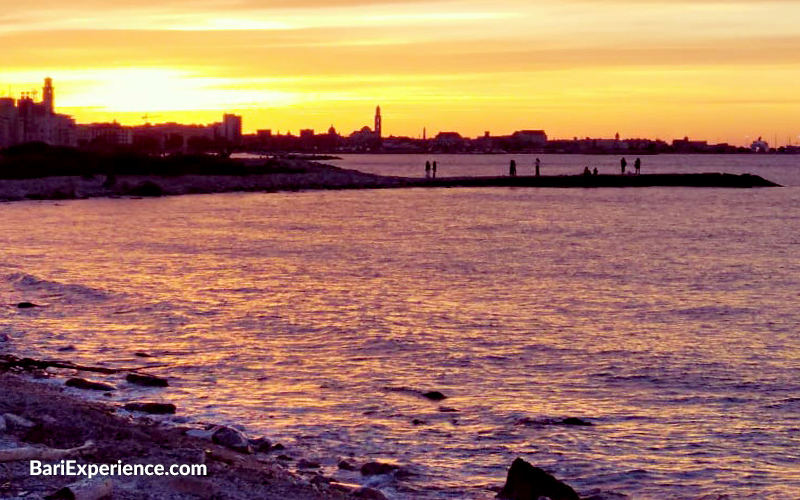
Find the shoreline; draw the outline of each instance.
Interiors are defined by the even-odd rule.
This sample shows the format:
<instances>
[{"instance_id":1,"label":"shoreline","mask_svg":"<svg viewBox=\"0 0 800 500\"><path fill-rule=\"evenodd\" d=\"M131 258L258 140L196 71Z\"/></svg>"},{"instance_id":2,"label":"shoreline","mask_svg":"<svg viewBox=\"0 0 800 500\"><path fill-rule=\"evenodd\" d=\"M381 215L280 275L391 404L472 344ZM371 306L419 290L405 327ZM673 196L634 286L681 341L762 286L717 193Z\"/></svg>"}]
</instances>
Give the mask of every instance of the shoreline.
<instances>
[{"instance_id":1,"label":"shoreline","mask_svg":"<svg viewBox=\"0 0 800 500\"><path fill-rule=\"evenodd\" d=\"M110 186L106 176L83 177L79 176L66 176L0 180L0 201L53 200L128 197L148 197L235 192L260 192L414 188L499 187L588 188L696 187L731 188L779 187L779 185L756 175L715 173L624 175L585 175L535 176L447 177L431 179L381 176L302 160L281 160L281 166L273 173L262 173L246 175L199 175L195 174L172 176L144 175L119 175Z\"/></svg>"},{"instance_id":2,"label":"shoreline","mask_svg":"<svg viewBox=\"0 0 800 500\"><path fill-rule=\"evenodd\" d=\"M113 483L113 498L124 500L163 498L174 500L209 498L240 500L259 498L270 500L345 500L353 498L379 498L374 491L354 484L339 483L325 476L319 467L300 468L303 458L298 456L286 461L281 453L292 454L292 450L244 453L188 432L203 433L195 427L167 424L146 414L133 417L116 413L116 408L110 404L82 398L79 394L70 394L63 385L41 383L19 374L0 372L0 415L12 414L29 421L27 425L12 425L6 416L7 428L3 430L0 424L0 451L30 446L41 448L67 449L84 446L88 442L94 443L88 450L67 457L81 464L147 464L179 465L206 464L207 476L113 476L97 477ZM0 463L0 497L39 499L81 479L77 476L32 476L27 459ZM297 472L290 472L288 464L297 465ZM59 463L44 458L43 463Z\"/></svg>"}]
</instances>

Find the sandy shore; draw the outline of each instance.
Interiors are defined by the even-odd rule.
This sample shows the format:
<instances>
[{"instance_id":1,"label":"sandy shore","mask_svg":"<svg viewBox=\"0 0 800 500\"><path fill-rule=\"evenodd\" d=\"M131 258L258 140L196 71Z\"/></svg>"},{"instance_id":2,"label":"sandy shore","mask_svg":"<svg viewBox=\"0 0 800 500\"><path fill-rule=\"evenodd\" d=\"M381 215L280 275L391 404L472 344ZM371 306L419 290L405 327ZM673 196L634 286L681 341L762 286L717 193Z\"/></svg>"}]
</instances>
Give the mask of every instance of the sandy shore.
<instances>
[{"instance_id":1,"label":"sandy shore","mask_svg":"<svg viewBox=\"0 0 800 500\"><path fill-rule=\"evenodd\" d=\"M26 446L47 447L62 449L76 447L92 440L97 445L76 457L77 463L116 464L119 459L127 464L206 464L208 476L145 477L133 476L112 476L114 499L213 499L322 500L356 498L344 485L330 484L327 478L315 470L302 475L289 472L288 467L272 453L243 454L200 438L185 436L186 428L164 425L154 418L144 417L135 419L117 414L112 407L80 399L66 394L62 386L38 383L17 375L6 373L0 375L0 415L10 413L24 418L36 425L30 428L20 428L9 424L5 431L0 430L0 450ZM0 463L0 498L41 498L82 478L71 476L31 476L29 460Z\"/></svg>"},{"instance_id":2,"label":"sandy shore","mask_svg":"<svg viewBox=\"0 0 800 500\"><path fill-rule=\"evenodd\" d=\"M179 195L230 192L258 192L312 190L457 187L530 187L573 188L680 186L685 187L718 187L741 188L778 186L758 176L711 173L691 174L610 175L591 176L575 175L566 176L518 177L499 176L493 177L456 177L429 179L379 176L298 159L279 161L274 172L248 175L211 175L150 176L119 175L111 186L104 175L86 179L80 176L0 180L0 201L79 199L101 197Z\"/></svg>"}]
</instances>

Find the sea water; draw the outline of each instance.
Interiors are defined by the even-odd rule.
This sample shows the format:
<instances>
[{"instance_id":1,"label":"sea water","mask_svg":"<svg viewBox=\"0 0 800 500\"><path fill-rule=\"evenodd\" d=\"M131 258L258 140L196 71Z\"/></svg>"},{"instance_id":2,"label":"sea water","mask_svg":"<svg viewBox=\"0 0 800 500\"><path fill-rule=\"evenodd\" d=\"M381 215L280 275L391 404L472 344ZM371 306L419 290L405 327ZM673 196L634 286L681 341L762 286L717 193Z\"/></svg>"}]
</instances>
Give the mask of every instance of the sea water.
<instances>
[{"instance_id":1,"label":"sea water","mask_svg":"<svg viewBox=\"0 0 800 500\"><path fill-rule=\"evenodd\" d=\"M0 205L0 327L17 353L116 367L162 365L149 371L170 378L169 389L143 389L111 377L121 389L108 401L159 400L172 402L197 422L228 422L287 445L287 454L321 460L324 473L346 482L365 482L358 474L336 469L339 459L391 461L416 474L408 479L376 478L369 482L394 499L492 499L512 460L519 456L559 477L584 495L654 500L730 497L784 500L800 498L800 187L738 190L697 188L593 189L480 188L199 195L163 198L10 203ZM786 157L698 157L697 162L719 162L700 171L727 171L749 158L766 164L749 171L790 186L798 176ZM576 416L595 425L573 428L556 422ZM434 403L417 394L438 390L448 398ZM19 310L13 305L25 299L44 307ZM461 169L492 157L463 157ZM645 169L671 156L645 158Z\"/></svg>"}]
</instances>

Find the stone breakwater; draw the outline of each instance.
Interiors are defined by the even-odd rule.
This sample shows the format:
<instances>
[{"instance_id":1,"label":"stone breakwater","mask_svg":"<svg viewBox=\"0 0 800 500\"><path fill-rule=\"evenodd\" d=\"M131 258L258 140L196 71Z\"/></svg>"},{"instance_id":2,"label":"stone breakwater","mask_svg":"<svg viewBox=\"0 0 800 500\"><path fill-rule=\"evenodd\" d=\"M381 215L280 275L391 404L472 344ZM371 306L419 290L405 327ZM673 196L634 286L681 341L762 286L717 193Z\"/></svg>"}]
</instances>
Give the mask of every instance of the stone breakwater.
<instances>
[{"instance_id":1,"label":"stone breakwater","mask_svg":"<svg viewBox=\"0 0 800 500\"><path fill-rule=\"evenodd\" d=\"M312 190L456 187L545 187L555 188L648 187L720 187L734 188L773 187L778 185L761 177L747 174L739 175L716 173L684 174L614 175L527 176L523 177L496 176L492 177L455 177L427 179L382 176L334 167L304 160L279 160L272 171L262 169L258 173L247 175L199 175L193 174L169 176L147 175L119 175L110 179L104 175L91 176L63 176L0 180L0 201L81 199L98 197L153 196L232 192L262 192Z\"/></svg>"}]
</instances>

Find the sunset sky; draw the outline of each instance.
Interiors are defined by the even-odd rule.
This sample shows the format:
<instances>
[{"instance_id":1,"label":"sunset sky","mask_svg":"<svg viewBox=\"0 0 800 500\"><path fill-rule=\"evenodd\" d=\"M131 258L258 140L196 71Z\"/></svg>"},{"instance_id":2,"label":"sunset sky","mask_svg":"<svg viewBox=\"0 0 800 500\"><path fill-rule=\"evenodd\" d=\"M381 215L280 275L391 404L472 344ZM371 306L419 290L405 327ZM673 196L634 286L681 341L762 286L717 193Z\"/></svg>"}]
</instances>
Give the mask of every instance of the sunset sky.
<instances>
[{"instance_id":1,"label":"sunset sky","mask_svg":"<svg viewBox=\"0 0 800 500\"><path fill-rule=\"evenodd\" d=\"M683 136L742 144L761 136L780 145L800 141L800 1L698 0L560 0L467 0L461 1L381 0L72 0L0 1L0 96L39 89L45 76L54 78L57 109L81 122L114 120L127 124L170 121L205 123L219 120L223 112L242 114L246 133L265 127L283 133L309 127L321 132L333 124L344 135L371 122L375 106L382 105L384 134L419 136L425 126L429 135L452 129L473 137L487 130L500 135L527 128L544 129L551 138L620 136L671 139Z\"/></svg>"}]
</instances>

